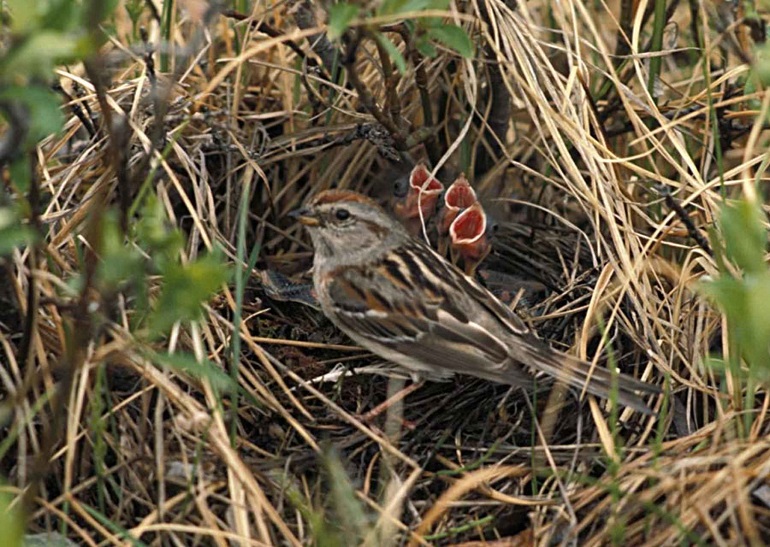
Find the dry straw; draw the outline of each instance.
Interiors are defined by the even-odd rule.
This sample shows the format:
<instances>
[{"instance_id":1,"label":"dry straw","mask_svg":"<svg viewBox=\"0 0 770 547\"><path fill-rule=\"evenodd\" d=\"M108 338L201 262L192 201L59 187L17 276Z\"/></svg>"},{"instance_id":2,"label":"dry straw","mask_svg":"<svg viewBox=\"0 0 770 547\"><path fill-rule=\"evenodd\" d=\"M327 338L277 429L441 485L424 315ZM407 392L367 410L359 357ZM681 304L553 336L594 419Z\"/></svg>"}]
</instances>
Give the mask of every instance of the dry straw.
<instances>
[{"instance_id":1,"label":"dry straw","mask_svg":"<svg viewBox=\"0 0 770 547\"><path fill-rule=\"evenodd\" d=\"M397 17L369 23L391 25L388 35L407 57L407 71L383 70L383 50L365 39L335 84L312 48L324 25L296 26L297 6L256 3L252 13L214 17L206 30L181 15L159 54L168 55L171 71L153 78L131 44L114 39L100 68L109 90L99 101L91 74L75 66L57 73L78 104L125 121L127 179L119 180L109 144L117 125L89 140L74 114L62 133L41 144L36 160L46 204L40 219L48 234L36 259L19 250L5 263L12 282L0 295L26 315L28 303L38 308L25 362L19 362L20 325L14 314L0 313L1 383L5 402L12 402L1 459L11 485L35 484L31 530L60 529L84 544L176 544L300 545L348 540L367 544L459 544L486 539L491 545L540 544L761 544L768 540L766 404L744 409L719 391L720 374L702 364L709 352L723 350L722 318L695 289L698 279L717 272L713 257L697 243L673 201L699 231L711 225L722 199L752 189L767 141L763 125L744 112L753 98L766 115L769 95L729 95L723 90L747 70L740 56L714 42L723 35L704 11L671 10L681 34L660 52L648 55L652 6L645 2L619 22L616 7L587 2L511 2L475 0L436 14L463 26L477 43L476 58L466 60L442 45L435 57L408 56ZM540 389L532 405L521 392L466 378L447 384L426 384L407 396L400 412L370 412L387 398L384 376L352 373L319 382L339 361L361 369L373 359L355 350L313 309L265 298L254 275L246 285L242 327L233 327L238 288L224 288L197 323L176 325L167 338L151 341L131 329L134 302L123 294L91 294L85 325L72 315L83 250L94 245L94 220L124 192L155 194L171 224L181 227L187 238L183 262L219 245L231 261L238 259L238 205L248 203L247 243L259 245L259 266L294 275L309 265L310 247L286 214L312 193L335 186L386 198L392 181L406 170L386 158L423 159L433 146L449 172L487 163L489 169L471 174L478 192L501 223L490 265L536 282L543 290L520 305L529 321L554 345L606 367L607 357L624 371L672 388L667 400L652 400L660 417L610 412L604 402L576 405L573 394ZM227 371L235 334L240 336L238 412L209 382L157 362L153 352L185 352ZM426 122L426 99L436 123L424 145L398 152L398 140L377 126L349 73L412 134ZM746 123L747 139L737 128L730 148L717 153L712 113L726 111ZM490 94L508 98L511 123L502 134L486 129L498 122ZM332 496L334 482L350 481L350 499ZM164 105L162 143L153 134L160 99ZM659 57L662 73L649 92L651 60ZM696 49L688 28L701 29L704 50ZM743 437L731 425L749 415L749 428ZM161 280L148 278L150 294L157 295ZM148 20L151 41L160 42L157 26ZM38 297L28 302L27 291L34 277ZM80 340L72 333L84 325L88 330Z\"/></svg>"}]
</instances>

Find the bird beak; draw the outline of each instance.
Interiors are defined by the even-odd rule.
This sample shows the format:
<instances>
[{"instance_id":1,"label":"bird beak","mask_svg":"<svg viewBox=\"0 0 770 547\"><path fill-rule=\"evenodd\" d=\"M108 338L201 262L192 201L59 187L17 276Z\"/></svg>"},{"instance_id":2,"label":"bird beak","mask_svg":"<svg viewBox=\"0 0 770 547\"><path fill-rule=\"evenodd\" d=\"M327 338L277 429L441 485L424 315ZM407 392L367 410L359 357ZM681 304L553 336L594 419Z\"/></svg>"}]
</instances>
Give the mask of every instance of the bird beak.
<instances>
[{"instance_id":1,"label":"bird beak","mask_svg":"<svg viewBox=\"0 0 770 547\"><path fill-rule=\"evenodd\" d=\"M301 208L290 212L289 216L298 220L299 223L305 226L311 227L315 227L320 225L321 223L317 216L308 208Z\"/></svg>"}]
</instances>

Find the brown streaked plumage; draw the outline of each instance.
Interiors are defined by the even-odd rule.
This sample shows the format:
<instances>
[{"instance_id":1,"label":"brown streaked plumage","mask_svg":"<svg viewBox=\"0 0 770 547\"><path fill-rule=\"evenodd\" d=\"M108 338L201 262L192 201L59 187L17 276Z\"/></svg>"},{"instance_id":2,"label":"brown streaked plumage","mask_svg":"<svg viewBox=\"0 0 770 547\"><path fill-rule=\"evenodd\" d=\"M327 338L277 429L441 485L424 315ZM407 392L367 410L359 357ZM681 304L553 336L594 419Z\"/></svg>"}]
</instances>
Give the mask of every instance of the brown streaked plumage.
<instances>
[{"instance_id":1,"label":"brown streaked plumage","mask_svg":"<svg viewBox=\"0 0 770 547\"><path fill-rule=\"evenodd\" d=\"M519 317L473 279L451 264L420 240L414 238L382 209L368 198L350 192L328 191L318 195L295 215L308 227L315 248L314 283L323 312L342 330L363 347L418 374L434 379L446 378L458 373L516 386L526 386L534 375L545 374L578 389L606 398L615 392L620 403L643 412L650 412L639 394L659 393L660 389L623 374L618 374L554 350L533 335Z\"/></svg>"}]
</instances>

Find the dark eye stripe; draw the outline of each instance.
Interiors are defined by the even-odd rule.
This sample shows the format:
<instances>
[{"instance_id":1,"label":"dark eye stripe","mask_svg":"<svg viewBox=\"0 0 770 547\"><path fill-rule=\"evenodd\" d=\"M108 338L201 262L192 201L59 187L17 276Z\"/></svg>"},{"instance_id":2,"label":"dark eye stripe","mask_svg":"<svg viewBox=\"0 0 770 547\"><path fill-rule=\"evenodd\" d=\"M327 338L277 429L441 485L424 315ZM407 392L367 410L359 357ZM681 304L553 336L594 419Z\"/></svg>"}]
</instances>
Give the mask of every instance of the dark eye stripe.
<instances>
[{"instance_id":1,"label":"dark eye stripe","mask_svg":"<svg viewBox=\"0 0 770 547\"><path fill-rule=\"evenodd\" d=\"M389 229L376 223L369 221L365 219L359 219L359 223L360 222L366 225L368 230L372 232L381 238L385 238L389 234Z\"/></svg>"}]
</instances>

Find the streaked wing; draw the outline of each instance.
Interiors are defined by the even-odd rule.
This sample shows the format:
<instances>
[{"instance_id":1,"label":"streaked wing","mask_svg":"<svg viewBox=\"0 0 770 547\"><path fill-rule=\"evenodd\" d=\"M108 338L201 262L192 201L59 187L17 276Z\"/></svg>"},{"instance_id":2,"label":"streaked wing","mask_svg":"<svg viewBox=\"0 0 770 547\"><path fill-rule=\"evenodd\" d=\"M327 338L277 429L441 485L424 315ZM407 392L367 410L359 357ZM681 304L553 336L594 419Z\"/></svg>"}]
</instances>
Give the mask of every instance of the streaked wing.
<instances>
[{"instance_id":1,"label":"streaked wing","mask_svg":"<svg viewBox=\"0 0 770 547\"><path fill-rule=\"evenodd\" d=\"M615 393L620 403L646 413L651 412L637 393L659 393L660 389L623 374L613 374L602 366L591 367L589 363L554 350L531 333L518 316L485 289L418 242L411 242L400 250L362 268L344 267L327 277L328 300L334 308L331 318L356 341L372 350L409 368L418 363L424 368L468 374L498 382L524 386L532 380L529 374L545 374L578 389L606 398Z\"/></svg>"},{"instance_id":2,"label":"streaked wing","mask_svg":"<svg viewBox=\"0 0 770 547\"><path fill-rule=\"evenodd\" d=\"M396 254L392 254L364 268L344 268L328 277L327 293L335 308L333 316L335 322L361 344L382 347L405 356L404 361L418 360L428 366L505 382L530 380L525 373L509 370L512 364L507 343L493 331L471 319L480 315L487 316L470 293L478 290L483 297L485 292L481 287L463 286L467 281L463 274L454 270L438 257L419 247L420 243L411 243ZM503 317L511 312L498 303L503 309ZM520 324L521 332L527 332Z\"/></svg>"}]
</instances>

